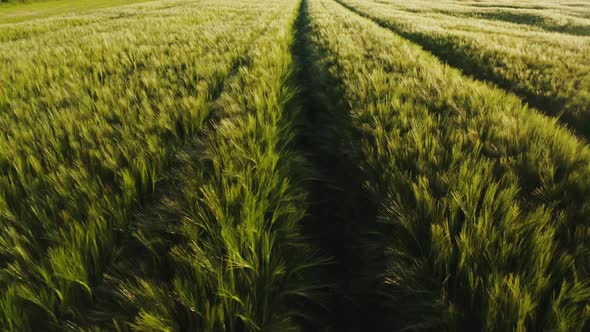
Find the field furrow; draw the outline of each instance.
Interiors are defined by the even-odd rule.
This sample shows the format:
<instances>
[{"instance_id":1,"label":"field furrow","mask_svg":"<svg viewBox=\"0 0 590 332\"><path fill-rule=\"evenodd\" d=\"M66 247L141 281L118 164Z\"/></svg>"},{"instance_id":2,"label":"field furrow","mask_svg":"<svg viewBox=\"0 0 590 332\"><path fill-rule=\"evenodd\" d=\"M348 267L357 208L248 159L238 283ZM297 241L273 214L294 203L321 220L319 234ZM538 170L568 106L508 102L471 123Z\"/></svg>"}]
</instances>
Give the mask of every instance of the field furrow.
<instances>
[{"instance_id":1,"label":"field furrow","mask_svg":"<svg viewBox=\"0 0 590 332\"><path fill-rule=\"evenodd\" d=\"M364 269L366 280L374 280L379 286L365 296L378 298L385 311L373 324L382 329L474 331L547 330L584 331L590 318L588 272L590 238L588 231L590 187L590 148L553 120L527 108L518 98L490 85L476 81L443 64L421 48L330 0L309 0L308 6L310 46L315 76L329 75L313 81L316 101L323 102L325 113L332 117L335 132L352 132L341 136L340 155L356 156L366 195L376 205L381 239L375 238L366 243L366 260L381 258L382 270ZM373 221L359 218L356 222L370 228ZM340 101L330 96L329 91L340 92Z\"/></svg>"},{"instance_id":2,"label":"field furrow","mask_svg":"<svg viewBox=\"0 0 590 332\"><path fill-rule=\"evenodd\" d=\"M416 43L451 65L476 78L490 81L525 98L526 102L552 116L558 117L560 121L586 138L590 137L590 58L584 55L590 53L590 37L530 30L517 24L475 18L471 17L461 18L435 13L411 13L391 3L351 0L340 0L343 5Z\"/></svg>"},{"instance_id":3,"label":"field furrow","mask_svg":"<svg viewBox=\"0 0 590 332\"><path fill-rule=\"evenodd\" d=\"M300 112L293 80L294 66L291 50L293 42L293 26L299 3L285 0L280 21L276 20L267 33L252 46L237 74L228 81L216 105L215 118L211 126L193 146L179 155L179 168L170 182L178 185L162 195L159 203L142 214L135 225L134 238L143 256L142 265L133 257L122 263L128 277L119 287L129 302L137 307L138 313L132 324L136 330L210 331L237 330L288 331L299 330L303 321L309 320L309 310L322 284L309 273L321 262L301 235L300 224L307 211L307 195L303 186L308 171L304 161L294 148L295 128Z\"/></svg>"},{"instance_id":4,"label":"field furrow","mask_svg":"<svg viewBox=\"0 0 590 332\"><path fill-rule=\"evenodd\" d=\"M380 241L376 223L374 202L363 192L364 179L358 166L360 161L350 117L338 83L317 60L324 58L324 52L313 46L308 5L304 0L297 22L296 56L299 69L298 80L303 107L303 120L300 126L299 145L309 161L312 173L312 180L309 184L310 205L305 224L305 233L322 252L333 259L322 272L322 276L331 286L324 295L328 303L327 310L318 322L326 331L379 331L377 323L384 313L374 295L375 279L367 279L368 271L383 270L373 265L379 265L381 256L377 251L368 252L367 243Z\"/></svg>"}]
</instances>

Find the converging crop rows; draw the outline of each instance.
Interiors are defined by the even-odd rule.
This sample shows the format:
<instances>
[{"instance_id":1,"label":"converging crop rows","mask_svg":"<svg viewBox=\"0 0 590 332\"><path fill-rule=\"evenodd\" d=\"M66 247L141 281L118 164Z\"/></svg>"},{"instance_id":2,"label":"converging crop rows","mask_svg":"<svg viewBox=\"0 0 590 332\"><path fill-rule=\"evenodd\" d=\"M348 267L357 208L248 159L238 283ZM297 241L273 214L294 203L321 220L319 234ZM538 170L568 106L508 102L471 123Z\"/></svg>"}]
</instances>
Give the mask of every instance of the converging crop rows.
<instances>
[{"instance_id":1,"label":"converging crop rows","mask_svg":"<svg viewBox=\"0 0 590 332\"><path fill-rule=\"evenodd\" d=\"M587 331L590 327L590 106L590 8L574 1L558 2L384 0L161 0L124 5L64 6L61 14L14 17L0 24L0 331Z\"/></svg>"}]
</instances>

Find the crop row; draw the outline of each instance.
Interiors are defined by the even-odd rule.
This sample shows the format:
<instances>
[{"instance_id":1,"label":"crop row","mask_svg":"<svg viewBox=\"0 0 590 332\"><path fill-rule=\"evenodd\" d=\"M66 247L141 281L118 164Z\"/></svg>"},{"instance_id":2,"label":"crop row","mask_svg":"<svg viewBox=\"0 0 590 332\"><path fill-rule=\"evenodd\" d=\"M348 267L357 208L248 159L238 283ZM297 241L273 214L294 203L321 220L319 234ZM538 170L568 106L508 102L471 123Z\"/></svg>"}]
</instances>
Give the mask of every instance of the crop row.
<instances>
[{"instance_id":1,"label":"crop row","mask_svg":"<svg viewBox=\"0 0 590 332\"><path fill-rule=\"evenodd\" d=\"M142 265L132 258L125 264L131 268L119 287L129 303L136 305L137 314L133 319L132 328L141 331L298 331L304 318L310 319L306 307L316 302L316 295L322 284L310 275L321 262L301 234L301 223L307 212L307 195L303 185L307 172L304 160L294 149L295 127L300 113L293 81L294 65L291 50L293 42L293 26L299 3L285 0L281 19L274 22L267 33L252 45L236 75L227 82L215 108L215 121L193 148L182 153L179 169L172 181L180 186L170 188L139 222L134 232L137 241L148 255L144 255Z\"/></svg>"},{"instance_id":2,"label":"crop row","mask_svg":"<svg viewBox=\"0 0 590 332\"><path fill-rule=\"evenodd\" d=\"M325 79L314 79L313 91L334 91L333 81L339 86L341 101L320 93L316 100L341 128L343 144L333 144L340 154L354 159L364 180L366 193L376 205L382 241L367 244L366 260L375 258L375 247L380 245L383 261L374 265L382 269L365 276L365 280L377 280L380 286L375 291L386 311L381 317L381 329L403 328L422 330L504 331L545 330L578 331L585 330L590 315L589 254L590 149L556 122L528 108L517 97L490 85L467 78L410 42L330 0L309 0L306 7L309 56L315 72L330 76ZM357 223L372 227L370 220L357 219Z\"/></svg>"},{"instance_id":3,"label":"crop row","mask_svg":"<svg viewBox=\"0 0 590 332\"><path fill-rule=\"evenodd\" d=\"M249 2L208 2L172 4L160 12L105 21L96 26L87 25L45 34L40 38L29 38L0 44L0 161L0 327L17 331L59 329L76 325L85 326L103 318L93 307L112 291L102 287L112 264L123 255L121 242L130 228L130 217L134 210L147 202L174 159L175 151L199 132L223 86L223 82L240 66L243 55L264 32L267 25L281 13L281 3L271 1Z\"/></svg>"},{"instance_id":4,"label":"crop row","mask_svg":"<svg viewBox=\"0 0 590 332\"><path fill-rule=\"evenodd\" d=\"M421 1L383 0L380 2L389 4L401 10L424 14L437 13L461 17L471 17L492 20L488 23L494 24L494 20L502 21L522 25L512 26L518 28L528 28L533 31L540 27L542 30L560 32L577 35L590 35L590 9L579 2L573 1L562 1L558 2L544 1L521 2L517 3L506 1L470 2L458 1Z\"/></svg>"},{"instance_id":5,"label":"crop row","mask_svg":"<svg viewBox=\"0 0 590 332\"><path fill-rule=\"evenodd\" d=\"M411 13L388 3L381 3L374 1L342 0L343 4L359 13L376 21L380 24L419 44L446 62L477 78L489 80L524 97L528 103L553 116L558 116L562 121L585 137L590 137L590 84L589 59L584 55L590 52L590 44L587 37L556 33L551 33L505 22L473 18L464 18L434 13Z\"/></svg>"}]
</instances>

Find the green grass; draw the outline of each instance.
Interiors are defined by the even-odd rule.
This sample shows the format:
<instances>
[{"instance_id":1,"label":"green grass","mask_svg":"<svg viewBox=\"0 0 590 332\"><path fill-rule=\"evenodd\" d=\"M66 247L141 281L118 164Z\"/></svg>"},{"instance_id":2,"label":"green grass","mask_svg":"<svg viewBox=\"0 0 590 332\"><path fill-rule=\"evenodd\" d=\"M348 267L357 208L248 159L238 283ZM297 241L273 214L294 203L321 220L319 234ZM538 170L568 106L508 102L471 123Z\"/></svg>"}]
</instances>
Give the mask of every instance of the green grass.
<instances>
[{"instance_id":1,"label":"green grass","mask_svg":"<svg viewBox=\"0 0 590 332\"><path fill-rule=\"evenodd\" d=\"M590 64L587 58L590 7L576 1L334 0L240 0L80 1L65 0L0 4L0 331L587 331L590 325L590 151L588 144Z\"/></svg>"},{"instance_id":2,"label":"green grass","mask_svg":"<svg viewBox=\"0 0 590 332\"><path fill-rule=\"evenodd\" d=\"M6 23L16 23L31 20L51 17L57 15L72 14L99 9L136 3L141 2L145 2L148 0L42 0L44 1L22 2L0 2L0 25Z\"/></svg>"}]
</instances>

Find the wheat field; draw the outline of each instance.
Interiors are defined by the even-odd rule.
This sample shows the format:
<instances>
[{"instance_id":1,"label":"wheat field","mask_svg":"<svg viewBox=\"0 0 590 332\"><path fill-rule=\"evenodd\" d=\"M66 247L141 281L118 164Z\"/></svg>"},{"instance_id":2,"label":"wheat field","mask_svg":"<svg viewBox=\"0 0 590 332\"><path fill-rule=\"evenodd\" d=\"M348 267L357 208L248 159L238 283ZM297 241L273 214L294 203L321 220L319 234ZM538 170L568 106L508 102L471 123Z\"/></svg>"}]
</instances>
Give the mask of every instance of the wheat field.
<instances>
[{"instance_id":1,"label":"wheat field","mask_svg":"<svg viewBox=\"0 0 590 332\"><path fill-rule=\"evenodd\" d=\"M0 2L0 331L16 331L588 331L590 327L590 5L583 1L443 0L44 0L23 2L12 0Z\"/></svg>"}]
</instances>

